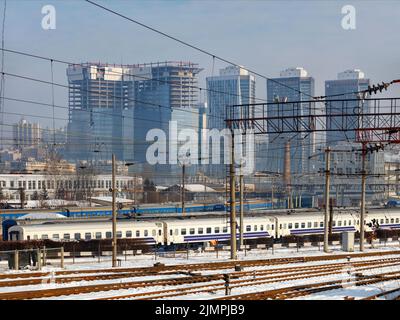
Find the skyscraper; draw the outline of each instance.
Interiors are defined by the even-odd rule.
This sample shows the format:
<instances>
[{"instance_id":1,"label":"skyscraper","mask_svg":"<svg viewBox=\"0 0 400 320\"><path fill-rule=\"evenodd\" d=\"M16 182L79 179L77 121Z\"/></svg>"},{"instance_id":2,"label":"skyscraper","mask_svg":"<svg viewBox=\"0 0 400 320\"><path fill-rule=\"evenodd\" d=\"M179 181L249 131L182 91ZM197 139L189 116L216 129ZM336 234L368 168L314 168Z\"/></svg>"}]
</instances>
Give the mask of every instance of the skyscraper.
<instances>
[{"instance_id":1,"label":"skyscraper","mask_svg":"<svg viewBox=\"0 0 400 320\"><path fill-rule=\"evenodd\" d=\"M304 173L309 171L310 162L309 158L313 153L315 138L315 134L300 133L298 134L294 133L290 134L270 134L269 137L267 163L267 170L273 172L283 173L285 146L290 142L290 161L291 173ZM279 102L309 101L314 94L314 78L309 76L306 70L301 67L287 69L281 72L279 78L267 80L267 99L268 103ZM307 115L315 111L310 109L308 103L300 103L294 108L293 104L288 103L277 106L269 106L267 111L269 117L286 116Z\"/></svg>"},{"instance_id":2,"label":"skyscraper","mask_svg":"<svg viewBox=\"0 0 400 320\"><path fill-rule=\"evenodd\" d=\"M29 147L35 146L36 148L42 141L42 133L41 129L40 124L36 123L31 123L24 119L21 119L19 122L13 125L13 134L14 146L19 149L23 149Z\"/></svg>"},{"instance_id":3,"label":"skyscraper","mask_svg":"<svg viewBox=\"0 0 400 320\"><path fill-rule=\"evenodd\" d=\"M255 80L254 76L249 74L248 71L242 68L233 66L229 66L220 70L219 76L206 77L208 94L208 107L209 111L208 116L208 128L213 129L221 129L226 128L225 117L226 106L240 104L250 104L255 103Z\"/></svg>"},{"instance_id":4,"label":"skyscraper","mask_svg":"<svg viewBox=\"0 0 400 320\"><path fill-rule=\"evenodd\" d=\"M152 129L162 129L168 139L169 133L169 125L171 121L176 121L178 126L178 132L185 128L192 128L198 131L197 88L197 75L201 70L198 65L190 62L169 62L164 62L129 65L111 65L99 63L88 63L81 65L70 65L67 70L69 87L68 158L76 160L101 160L110 159L113 152L118 160L135 161L135 169L142 171L144 167L156 173L161 168L165 174L170 174L171 167L167 164L153 167L147 165L146 152L151 143L146 141L146 135ZM169 156L167 147L166 157L168 162Z\"/></svg>"},{"instance_id":5,"label":"skyscraper","mask_svg":"<svg viewBox=\"0 0 400 320\"><path fill-rule=\"evenodd\" d=\"M76 160L99 160L110 159L113 152L119 160L123 160L123 146L126 142L123 136L124 118L122 114L133 107L133 102L130 98L133 84L130 66L120 66L97 63L88 63L80 65L70 65L67 70L69 86L69 114L68 131L67 154L68 158Z\"/></svg>"},{"instance_id":6,"label":"skyscraper","mask_svg":"<svg viewBox=\"0 0 400 320\"><path fill-rule=\"evenodd\" d=\"M248 71L242 68L234 66L229 66L220 70L219 76L212 76L206 78L208 94L208 129L216 129L220 130L226 128L226 107L230 105L249 104L255 103L255 88L256 84L254 76L249 74ZM213 148L212 152L220 152L220 164L209 165L209 174L220 177L225 176L225 168L222 164L224 160L223 157L223 143L221 143L221 150L216 150Z\"/></svg>"},{"instance_id":7,"label":"skyscraper","mask_svg":"<svg viewBox=\"0 0 400 320\"><path fill-rule=\"evenodd\" d=\"M326 106L326 111L327 115L330 115L330 121L326 122L327 129L331 129L338 128L345 121L347 128L351 130L356 128L357 120L357 115L351 116L344 118L340 116L334 118L334 114L341 115L345 112L351 114L355 112L355 108L357 108L361 105L365 112L369 106L368 102L363 103L359 101L357 95L352 92L356 92L367 89L370 83L370 80L365 78L364 73L358 69L347 70L338 74L338 79L325 81L325 95L329 96L333 95L344 94L339 96L329 97L325 100L329 100ZM326 143L331 146L340 141L355 141L355 131L327 131L326 136ZM338 100L340 99L358 99L351 101L331 101L334 100Z\"/></svg>"},{"instance_id":8,"label":"skyscraper","mask_svg":"<svg viewBox=\"0 0 400 320\"><path fill-rule=\"evenodd\" d=\"M170 141L168 138L170 132L169 125L171 121L176 121L177 127L177 133L186 128L198 130L198 104L197 74L202 70L198 65L191 62L179 62L167 61L169 62L150 63L137 66L133 71L137 76L134 80L134 90L135 104L133 110L133 137L135 142L134 147L134 159L138 164L135 169L141 170L141 166L146 165L146 151L152 142L146 142L146 136L149 130L154 129L161 129L166 135L169 144L176 144L176 141ZM180 171L179 164L168 164L162 165L157 165L152 167L151 171L159 173L159 177L163 177L167 178L178 171ZM166 154L167 160L178 155L170 155L167 147Z\"/></svg>"}]
</instances>

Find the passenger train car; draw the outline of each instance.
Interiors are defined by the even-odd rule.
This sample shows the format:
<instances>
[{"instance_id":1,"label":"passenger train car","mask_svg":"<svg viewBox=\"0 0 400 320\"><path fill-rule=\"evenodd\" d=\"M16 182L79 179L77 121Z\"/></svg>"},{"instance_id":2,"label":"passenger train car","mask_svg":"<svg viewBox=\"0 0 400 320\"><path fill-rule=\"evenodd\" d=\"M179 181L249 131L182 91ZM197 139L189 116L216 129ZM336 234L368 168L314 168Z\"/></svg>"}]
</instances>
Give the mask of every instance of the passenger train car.
<instances>
[{"instance_id":1,"label":"passenger train car","mask_svg":"<svg viewBox=\"0 0 400 320\"><path fill-rule=\"evenodd\" d=\"M137 239L150 245L195 244L202 244L209 241L216 240L223 242L228 242L230 238L230 230L229 219L222 217L216 218L167 219L157 220L139 221L132 219L117 220L117 237ZM245 239L258 239L273 238L277 239L288 236L297 236L319 234L324 233L324 215L322 211L315 210L313 211L292 212L286 211L266 212L261 216L244 218L243 229ZM66 241L73 240L107 239L112 237L111 226L111 221L92 222L84 220L84 222L18 225L10 227L8 233L10 240L26 240L43 239L62 240ZM372 231L378 224L372 225L373 218L379 224L379 228L395 230L400 228L400 209L379 209L367 211L365 222L365 231ZM360 221L358 210L345 210L334 213L332 221L332 232L337 233L348 231L359 231ZM239 234L239 224L236 232Z\"/></svg>"}]
</instances>

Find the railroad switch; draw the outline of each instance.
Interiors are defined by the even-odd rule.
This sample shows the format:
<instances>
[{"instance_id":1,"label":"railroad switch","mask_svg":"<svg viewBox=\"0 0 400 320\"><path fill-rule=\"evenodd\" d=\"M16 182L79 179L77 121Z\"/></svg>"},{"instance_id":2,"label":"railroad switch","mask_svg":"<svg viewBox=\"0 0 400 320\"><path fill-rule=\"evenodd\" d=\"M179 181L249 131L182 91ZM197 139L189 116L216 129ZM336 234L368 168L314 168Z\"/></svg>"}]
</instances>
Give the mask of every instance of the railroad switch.
<instances>
[{"instance_id":1,"label":"railroad switch","mask_svg":"<svg viewBox=\"0 0 400 320\"><path fill-rule=\"evenodd\" d=\"M234 270L237 271L243 271L244 268L240 265L235 265Z\"/></svg>"}]
</instances>

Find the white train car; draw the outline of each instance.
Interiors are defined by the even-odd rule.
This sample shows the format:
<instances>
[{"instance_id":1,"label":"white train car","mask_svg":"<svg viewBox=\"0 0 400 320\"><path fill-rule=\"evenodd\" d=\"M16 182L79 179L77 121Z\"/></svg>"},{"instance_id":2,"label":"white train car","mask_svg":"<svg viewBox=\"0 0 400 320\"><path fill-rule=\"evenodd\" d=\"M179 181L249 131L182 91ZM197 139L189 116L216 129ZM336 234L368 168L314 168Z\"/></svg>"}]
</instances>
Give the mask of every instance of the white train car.
<instances>
[{"instance_id":1,"label":"white train car","mask_svg":"<svg viewBox=\"0 0 400 320\"><path fill-rule=\"evenodd\" d=\"M211 241L230 242L230 227L229 220L225 217L215 218L169 219L149 221L125 220L117 220L117 237L138 239L149 245L200 244ZM243 225L244 239L280 238L287 236L297 236L323 234L324 230L324 211L290 212L284 211L266 212L264 216L252 217L245 217ZM9 240L25 240L46 239L67 241L71 240L112 239L112 222L108 221L87 221L83 222L18 225L8 228ZM372 231L376 226L376 221L380 228L393 230L400 229L400 209L371 209L366 211L365 226L365 231ZM360 215L358 209L335 211L333 215L332 228L333 233L339 233L348 231L353 232L360 230ZM239 217L237 217L237 237L239 237Z\"/></svg>"},{"instance_id":2,"label":"white train car","mask_svg":"<svg viewBox=\"0 0 400 320\"><path fill-rule=\"evenodd\" d=\"M289 215L287 214L276 215L277 231L274 237L278 238L288 236L297 236L319 234L324 234L324 212L318 213L305 213L299 214L293 213ZM333 218L332 231L334 233L356 231L356 226L357 222L354 216L345 212L339 216Z\"/></svg>"},{"instance_id":3,"label":"white train car","mask_svg":"<svg viewBox=\"0 0 400 320\"><path fill-rule=\"evenodd\" d=\"M229 241L230 237L230 225L228 219L224 218L203 219L201 219L170 220L165 221L167 230L166 245L189 243L202 243L210 241ZM244 220L244 231L243 229L244 239L254 239L271 237L274 232L275 226L274 219L269 217L246 217ZM239 223L238 225L237 236L239 238Z\"/></svg>"},{"instance_id":4,"label":"white train car","mask_svg":"<svg viewBox=\"0 0 400 320\"><path fill-rule=\"evenodd\" d=\"M274 215L276 222L276 230L275 237L278 238L286 236L297 236L319 234L324 234L324 211L319 212L299 213L286 214L284 213ZM364 230L368 232L374 229L373 219L379 222L379 228L392 229L390 230L400 229L400 210L386 209L374 209L372 210L367 210L364 222L365 227ZM351 232L355 232L360 230L360 214L359 210L345 210L334 212L332 223L332 233Z\"/></svg>"},{"instance_id":5,"label":"white train car","mask_svg":"<svg viewBox=\"0 0 400 320\"><path fill-rule=\"evenodd\" d=\"M15 225L8 230L10 241L25 240L50 239L56 241L104 239L112 239L112 225L111 221L102 221L100 222L58 223L26 225ZM139 221L126 220L117 222L117 238L131 238L140 240L150 245L158 244L162 244L164 240L163 235L163 224L159 222Z\"/></svg>"},{"instance_id":6,"label":"white train car","mask_svg":"<svg viewBox=\"0 0 400 320\"><path fill-rule=\"evenodd\" d=\"M377 209L367 210L366 215L366 220L367 228L369 227L368 224L370 224L374 218L378 223L380 229L396 230L400 230L400 210L398 209L392 209L388 208L390 209Z\"/></svg>"}]
</instances>

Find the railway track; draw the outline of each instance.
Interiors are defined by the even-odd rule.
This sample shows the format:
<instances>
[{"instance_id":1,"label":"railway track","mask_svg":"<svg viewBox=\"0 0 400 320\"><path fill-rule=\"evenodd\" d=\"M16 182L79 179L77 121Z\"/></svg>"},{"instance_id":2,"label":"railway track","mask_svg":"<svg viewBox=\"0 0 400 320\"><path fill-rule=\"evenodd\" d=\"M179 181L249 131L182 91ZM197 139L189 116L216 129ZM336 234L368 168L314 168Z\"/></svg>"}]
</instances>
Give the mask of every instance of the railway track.
<instances>
[{"instance_id":1,"label":"railway track","mask_svg":"<svg viewBox=\"0 0 400 320\"><path fill-rule=\"evenodd\" d=\"M291 281L314 277L321 277L341 273L344 271L341 267L332 268L330 265L329 268L322 269L305 272L300 270L295 273L249 279L244 279L234 280L230 282L230 288L233 289L249 286L254 286L274 283L278 283L284 281ZM155 299L161 299L170 298L192 294L215 293L218 291L224 291L225 289L224 283L219 282L219 283L210 284L187 288L178 288L152 292L148 292L116 296L98 299L101 300L112 300L133 298L146 300ZM397 263L371 265L370 263L365 263L361 265L365 267L359 267L355 268L355 271L359 271L370 270L376 268L395 266L399 265L398 261ZM235 274L230 278L240 278L241 275ZM266 270L263 274L268 274L270 270ZM254 273L253 272L249 272L248 276Z\"/></svg>"},{"instance_id":2,"label":"railway track","mask_svg":"<svg viewBox=\"0 0 400 320\"><path fill-rule=\"evenodd\" d=\"M152 275L156 273L171 271L184 271L193 270L198 271L224 269L232 268L239 264L243 267L252 267L273 265L302 263L307 262L324 261L346 259L350 257L351 259L356 258L393 255L400 255L400 250L391 250L393 251L375 252L331 255L313 256L286 258L277 258L252 260L230 261L207 263L168 265L162 265L150 267L117 268L77 270L70 270L54 271L54 276L67 275L97 273L115 273L126 272L133 273L135 272L142 275ZM9 279L43 277L48 276L50 272L20 272L14 273L0 274L0 280Z\"/></svg>"},{"instance_id":3,"label":"railway track","mask_svg":"<svg viewBox=\"0 0 400 320\"><path fill-rule=\"evenodd\" d=\"M399 300L400 298L400 288L396 288L396 289L389 290L382 292L381 293L366 297L360 300L374 300L390 295L394 295L393 298L393 300Z\"/></svg>"},{"instance_id":4,"label":"railway track","mask_svg":"<svg viewBox=\"0 0 400 320\"><path fill-rule=\"evenodd\" d=\"M183 277L164 279L159 279L79 286L75 286L18 292L0 293L0 299L32 299L89 293L105 291L163 286L170 286L172 289L153 291L121 296L111 297L107 299L137 298L142 299L159 299L196 293L213 292L224 289L222 274L203 275L187 272L188 269L199 271L231 268L239 263L233 262L210 263L206 265L200 264L165 266L159 266L147 268L138 268L100 269L101 274L93 274L98 270L63 271L55 272L54 283L65 283L79 281L109 280L152 275L170 275L178 273L184 273ZM290 280L294 280L340 273L349 262L305 266L295 266L265 270L241 271L231 273L232 281L232 288ZM272 266L277 264L290 263L295 263L293 259L299 262L306 260L317 261L337 259L343 259L350 256L355 258L360 257L382 256L392 254L399 254L399 251L389 251L384 253L380 252L346 255L320 256L301 258L291 258L245 261L241 261L240 265L244 267ZM2 275L8 277L6 281L0 281L0 286L19 286L43 283L43 277L49 277L47 272L26 273ZM364 261L352 262L353 266L358 270L400 265L400 258L383 258ZM25 279L16 278L22 274ZM199 286L192 286L200 283L206 283ZM78 275L79 273L84 274L93 273L90 275ZM191 284L191 287L183 287ZM39 278L32 278L33 275Z\"/></svg>"},{"instance_id":5,"label":"railway track","mask_svg":"<svg viewBox=\"0 0 400 320\"><path fill-rule=\"evenodd\" d=\"M161 279L144 281L96 285L38 290L27 292L15 292L0 294L0 299L34 299L46 297L53 297L67 295L97 292L104 291L139 288L155 286L173 286L175 287L168 290L155 291L114 297L112 299L139 297L143 299L154 299L166 298L181 295L206 292L224 289L223 280L223 275L218 274L206 276L198 276L160 280ZM304 268L287 270L291 274L288 274L254 278L255 271L232 273L232 279L237 279L245 277L254 277L250 279L231 281L232 288L277 282L282 281L303 279L312 276L322 276L342 272L343 264L338 264L335 269L330 265L316 266L313 271L304 272ZM391 261L372 261L358 263L357 266L364 266L364 269L371 269L375 266L380 268L384 266L400 265L400 261L391 259L387 259ZM207 285L186 288L176 287L177 286L200 283L205 281ZM276 273L286 271L284 270L264 270L256 272L258 276L270 273L271 271Z\"/></svg>"},{"instance_id":6,"label":"railway track","mask_svg":"<svg viewBox=\"0 0 400 320\"><path fill-rule=\"evenodd\" d=\"M52 283L66 283L80 281L87 281L104 280L119 279L133 277L160 275L171 275L180 274L193 275L193 272L181 271L165 271L161 273L158 271L147 271L131 269L126 269L119 272L105 272L98 274L94 274L92 270L90 275L76 275L64 276L65 272L51 273L36 273L30 274L31 277L27 279L16 279L12 280L5 278L7 280L0 280L0 287L4 287L19 286L41 284L48 280L52 276ZM319 269L329 269L346 266L348 262L340 263L324 265L297 267L278 268L265 271L253 271L252 274L256 274L258 275L267 273L270 274L286 272L295 272ZM385 259L375 260L376 262L393 261L400 261L400 258L392 258L390 259ZM235 276L248 274L248 272L235 272ZM10 274L15 276L18 274ZM356 262L355 265L360 264ZM116 271L111 269L110 271Z\"/></svg>"},{"instance_id":7,"label":"railway track","mask_svg":"<svg viewBox=\"0 0 400 320\"><path fill-rule=\"evenodd\" d=\"M279 299L288 299L305 296L310 294L329 291L343 288L343 284L341 280L333 280L335 281L330 281L318 283L303 285L288 287L277 289L237 295L218 298L215 300L256 300ZM400 270L388 273L383 273L370 276L362 276L354 281L345 283L348 286L363 286L387 281L398 280L400 279Z\"/></svg>"}]
</instances>

